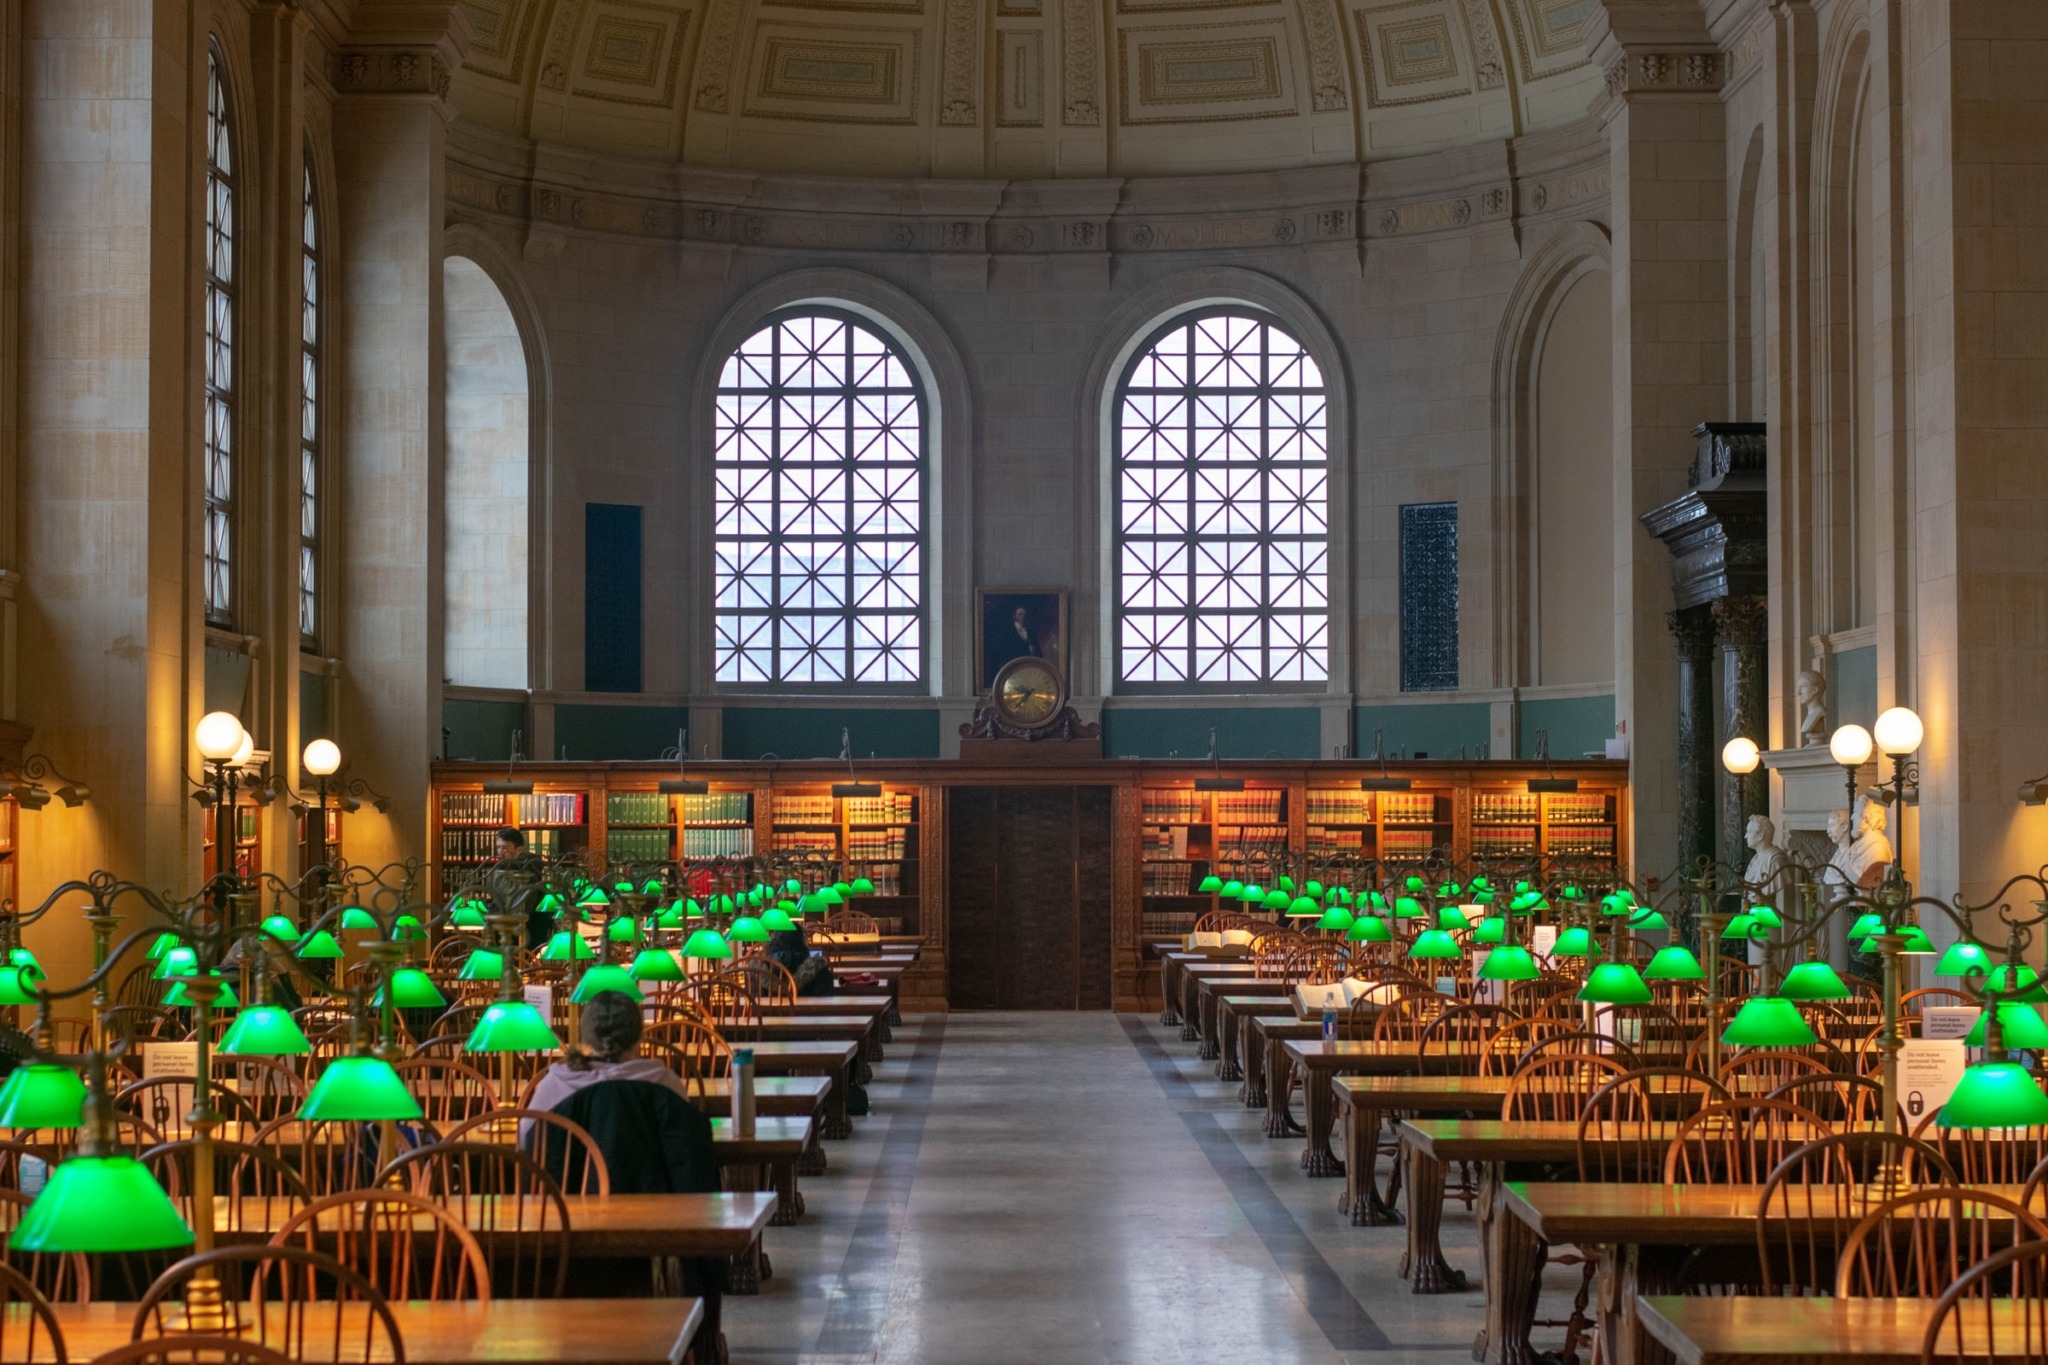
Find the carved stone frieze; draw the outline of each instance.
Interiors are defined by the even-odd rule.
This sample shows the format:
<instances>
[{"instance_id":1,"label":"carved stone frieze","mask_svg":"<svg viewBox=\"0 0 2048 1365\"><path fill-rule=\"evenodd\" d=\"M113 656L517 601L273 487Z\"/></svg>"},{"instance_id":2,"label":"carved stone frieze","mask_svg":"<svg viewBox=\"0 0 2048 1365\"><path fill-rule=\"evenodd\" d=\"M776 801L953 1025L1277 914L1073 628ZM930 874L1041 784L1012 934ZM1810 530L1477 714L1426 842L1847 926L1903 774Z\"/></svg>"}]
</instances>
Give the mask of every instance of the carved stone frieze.
<instances>
[{"instance_id":1,"label":"carved stone frieze","mask_svg":"<svg viewBox=\"0 0 2048 1365\"><path fill-rule=\"evenodd\" d=\"M695 108L710 113L724 113L728 107L728 91L733 52L744 0L713 0L707 19L702 51L697 62L697 70L701 75L694 98Z\"/></svg>"},{"instance_id":2,"label":"carved stone frieze","mask_svg":"<svg viewBox=\"0 0 2048 1365\"><path fill-rule=\"evenodd\" d=\"M334 84L341 94L417 94L445 98L451 89L452 71L439 55L425 50L399 49L350 49L337 54L334 66Z\"/></svg>"},{"instance_id":3,"label":"carved stone frieze","mask_svg":"<svg viewBox=\"0 0 2048 1365\"><path fill-rule=\"evenodd\" d=\"M1688 52L1628 52L1612 63L1605 72L1606 91L1611 97L1629 93L1666 92L1704 93L1719 90L1724 79L1726 60L1722 53L1710 51Z\"/></svg>"},{"instance_id":4,"label":"carved stone frieze","mask_svg":"<svg viewBox=\"0 0 2048 1365\"><path fill-rule=\"evenodd\" d=\"M950 126L973 126L977 121L977 93L980 87L979 38L979 6L975 0L946 0L943 18L940 124Z\"/></svg>"},{"instance_id":5,"label":"carved stone frieze","mask_svg":"<svg viewBox=\"0 0 2048 1365\"><path fill-rule=\"evenodd\" d=\"M1471 40L1475 69L1475 86L1482 91L1500 88L1505 82L1505 63L1488 0L1461 0Z\"/></svg>"},{"instance_id":6,"label":"carved stone frieze","mask_svg":"<svg viewBox=\"0 0 2048 1365\"><path fill-rule=\"evenodd\" d=\"M1093 0L1064 0L1061 13L1063 68L1063 123L1068 126L1099 126L1098 81L1099 48L1097 31L1098 7Z\"/></svg>"},{"instance_id":7,"label":"carved stone frieze","mask_svg":"<svg viewBox=\"0 0 2048 1365\"><path fill-rule=\"evenodd\" d=\"M1332 0L1301 0L1301 10L1309 60L1312 108L1317 113L1345 110L1349 106L1344 73L1344 52Z\"/></svg>"}]
</instances>

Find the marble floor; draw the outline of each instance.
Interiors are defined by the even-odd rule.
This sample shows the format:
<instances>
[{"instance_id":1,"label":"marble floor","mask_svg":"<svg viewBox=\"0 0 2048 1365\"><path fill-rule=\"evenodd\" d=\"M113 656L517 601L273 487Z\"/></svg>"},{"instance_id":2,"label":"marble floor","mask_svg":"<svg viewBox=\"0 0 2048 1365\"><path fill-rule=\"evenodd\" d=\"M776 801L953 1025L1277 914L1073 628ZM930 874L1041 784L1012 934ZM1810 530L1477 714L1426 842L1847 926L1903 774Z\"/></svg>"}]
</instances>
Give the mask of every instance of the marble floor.
<instances>
[{"instance_id":1,"label":"marble floor","mask_svg":"<svg viewBox=\"0 0 2048 1365\"><path fill-rule=\"evenodd\" d=\"M875 1076L872 1114L849 1142L827 1144L832 1170L807 1182L808 1218L768 1236L775 1273L758 1297L727 1300L726 1329L733 1362L888 1362L892 1365L1021 1365L1060 1361L1136 1365L1218 1361L1466 1365L1482 1312L1478 1292L1417 1298L1397 1275L1402 1228L1353 1228L1336 1207L1341 1181L1304 1179L1297 1166L1300 1140L1272 1141L1190 1045L1148 1015L959 1013L907 1019ZM1474 1220L1455 1203L1445 1211L1446 1257L1479 1278Z\"/></svg>"}]
</instances>

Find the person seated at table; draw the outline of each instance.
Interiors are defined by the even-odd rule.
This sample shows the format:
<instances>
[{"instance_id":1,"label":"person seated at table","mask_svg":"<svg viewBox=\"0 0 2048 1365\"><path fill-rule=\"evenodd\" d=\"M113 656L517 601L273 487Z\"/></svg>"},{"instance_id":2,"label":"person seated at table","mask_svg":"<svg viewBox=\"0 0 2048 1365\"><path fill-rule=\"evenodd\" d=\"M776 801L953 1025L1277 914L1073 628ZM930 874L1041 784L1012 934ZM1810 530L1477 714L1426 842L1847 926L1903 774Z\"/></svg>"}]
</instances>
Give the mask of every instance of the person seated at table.
<instances>
[{"instance_id":1,"label":"person seated at table","mask_svg":"<svg viewBox=\"0 0 2048 1365\"><path fill-rule=\"evenodd\" d=\"M832 995L835 984L829 961L822 953L815 952L810 948L802 924L799 920L792 929L772 932L766 948L766 955L789 971L796 982L797 992L800 996Z\"/></svg>"},{"instance_id":2,"label":"person seated at table","mask_svg":"<svg viewBox=\"0 0 2048 1365\"><path fill-rule=\"evenodd\" d=\"M660 1060L637 1055L644 1025L638 1004L620 991L601 991L582 1006L579 1047L573 1047L540 1078L528 1107L560 1114L588 1131L607 1163L612 1194L677 1194L718 1192L721 1185L709 1118L690 1102L682 1080ZM534 1120L521 1123L520 1146L536 1155L571 1194L583 1190L582 1155L559 1130L549 1129L536 1141ZM619 1296L632 1275L645 1293L649 1284L646 1263L597 1262L585 1257L572 1266L572 1290L580 1283L605 1296ZM715 1322L716 1297L724 1289L724 1262L714 1257L681 1261L681 1294L706 1298L707 1321Z\"/></svg>"}]
</instances>

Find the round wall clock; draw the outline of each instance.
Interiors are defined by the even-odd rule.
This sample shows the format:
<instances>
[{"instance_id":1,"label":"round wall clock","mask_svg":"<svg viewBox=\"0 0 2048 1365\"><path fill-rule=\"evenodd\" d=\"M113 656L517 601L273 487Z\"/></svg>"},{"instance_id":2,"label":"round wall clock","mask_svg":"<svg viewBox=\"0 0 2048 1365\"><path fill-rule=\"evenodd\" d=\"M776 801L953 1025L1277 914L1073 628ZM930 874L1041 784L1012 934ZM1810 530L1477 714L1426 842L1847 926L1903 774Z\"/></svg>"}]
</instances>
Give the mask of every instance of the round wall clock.
<instances>
[{"instance_id":1,"label":"round wall clock","mask_svg":"<svg viewBox=\"0 0 2048 1365\"><path fill-rule=\"evenodd\" d=\"M991 702L1003 722L1017 731L1034 731L1059 717L1065 705L1065 690L1058 673L1046 660L1031 655L1010 660L999 670L991 683Z\"/></svg>"}]
</instances>

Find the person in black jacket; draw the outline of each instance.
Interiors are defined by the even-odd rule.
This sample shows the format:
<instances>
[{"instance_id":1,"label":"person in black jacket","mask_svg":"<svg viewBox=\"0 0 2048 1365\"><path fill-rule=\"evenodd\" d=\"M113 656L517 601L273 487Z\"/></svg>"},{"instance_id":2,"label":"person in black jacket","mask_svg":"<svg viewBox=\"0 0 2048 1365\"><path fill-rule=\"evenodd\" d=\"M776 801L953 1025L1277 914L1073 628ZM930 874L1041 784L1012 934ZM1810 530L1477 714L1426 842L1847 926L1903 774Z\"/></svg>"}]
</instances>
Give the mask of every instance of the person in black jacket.
<instances>
[{"instance_id":1,"label":"person in black jacket","mask_svg":"<svg viewBox=\"0 0 2048 1365\"><path fill-rule=\"evenodd\" d=\"M689 1101L682 1080L659 1060L636 1056L644 1025L638 1005L622 992L606 991L595 994L582 1008L580 1048L571 1049L544 1074L529 1102L530 1107L559 1114L587 1130L606 1160L613 1194L716 1193L721 1187L708 1118ZM681 1261L681 1293L706 1300L705 1340L717 1340L719 1299L725 1284L725 1262L714 1257ZM583 1189L580 1152L574 1153L559 1131L549 1130L536 1142L536 1123L522 1122L521 1147L533 1151L570 1193ZM602 1296L617 1296L630 1275L648 1284L647 1263L595 1265L585 1260L572 1268L573 1281L588 1281Z\"/></svg>"}]
</instances>

